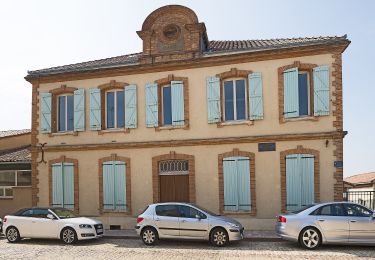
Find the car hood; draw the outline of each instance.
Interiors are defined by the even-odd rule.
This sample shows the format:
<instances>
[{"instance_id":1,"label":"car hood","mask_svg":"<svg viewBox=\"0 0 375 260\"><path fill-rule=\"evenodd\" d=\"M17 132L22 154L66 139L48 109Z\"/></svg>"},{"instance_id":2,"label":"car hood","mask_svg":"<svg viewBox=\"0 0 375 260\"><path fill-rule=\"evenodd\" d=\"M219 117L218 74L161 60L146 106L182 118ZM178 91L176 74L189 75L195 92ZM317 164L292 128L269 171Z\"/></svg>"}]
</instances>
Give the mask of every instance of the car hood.
<instances>
[{"instance_id":1,"label":"car hood","mask_svg":"<svg viewBox=\"0 0 375 260\"><path fill-rule=\"evenodd\" d=\"M91 224L93 225L98 224L102 224L102 222L91 218L83 217L76 217L78 218L73 218L61 219L62 222L73 224Z\"/></svg>"},{"instance_id":2,"label":"car hood","mask_svg":"<svg viewBox=\"0 0 375 260\"><path fill-rule=\"evenodd\" d=\"M231 223L236 224L242 227L242 224L238 221L232 218L223 216L211 216L210 218L217 221L217 220Z\"/></svg>"}]
</instances>

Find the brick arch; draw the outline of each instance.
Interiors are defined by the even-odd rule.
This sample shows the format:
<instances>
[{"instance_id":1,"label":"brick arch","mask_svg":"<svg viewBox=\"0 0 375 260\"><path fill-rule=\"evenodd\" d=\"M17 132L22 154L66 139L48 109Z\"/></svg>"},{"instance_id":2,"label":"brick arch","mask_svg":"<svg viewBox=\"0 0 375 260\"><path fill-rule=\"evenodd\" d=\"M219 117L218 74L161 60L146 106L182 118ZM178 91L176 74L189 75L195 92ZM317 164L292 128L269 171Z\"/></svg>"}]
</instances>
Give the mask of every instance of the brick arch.
<instances>
[{"instance_id":1,"label":"brick arch","mask_svg":"<svg viewBox=\"0 0 375 260\"><path fill-rule=\"evenodd\" d=\"M284 77L283 72L286 70L294 68L298 68L299 71L307 71L309 74L309 82L310 86L313 86L313 68L317 67L319 65L315 64L306 63L302 63L299 61L294 61L294 63L280 67L278 69L278 83L279 115L279 121L280 123L284 123L286 122L284 116ZM310 108L312 112L313 110L313 103L314 105L313 96L313 89L314 88L310 87L310 94L311 98L310 103ZM317 121L317 117L311 117Z\"/></svg>"},{"instance_id":2,"label":"brick arch","mask_svg":"<svg viewBox=\"0 0 375 260\"><path fill-rule=\"evenodd\" d=\"M160 161L169 160L187 160L189 169L189 202L194 204L196 200L195 179L195 159L193 155L179 154L171 150L170 153L156 156L152 158L152 174L153 196L153 202L156 203L160 201L160 184L159 173L158 169L159 169L158 165Z\"/></svg>"},{"instance_id":3,"label":"brick arch","mask_svg":"<svg viewBox=\"0 0 375 260\"><path fill-rule=\"evenodd\" d=\"M286 155L299 154L310 154L314 156L314 196L315 202L320 202L320 152L317 150L306 148L300 145L295 149L291 149L280 152L280 169L281 197L281 212L285 213L286 211Z\"/></svg>"},{"instance_id":4,"label":"brick arch","mask_svg":"<svg viewBox=\"0 0 375 260\"><path fill-rule=\"evenodd\" d=\"M119 156L116 154L112 154L109 156L101 158L98 160L99 168L98 174L99 182L99 212L102 214L104 210L103 201L103 163L109 161L121 161L125 162L126 172L126 200L127 208L126 212L127 214L131 214L132 210L131 205L131 171L130 158L121 156Z\"/></svg>"},{"instance_id":5,"label":"brick arch","mask_svg":"<svg viewBox=\"0 0 375 260\"><path fill-rule=\"evenodd\" d=\"M250 161L250 182L251 202L251 209L250 213L244 213L255 217L257 211L256 204L256 189L255 158L255 154L251 152L244 151L240 151L240 150L236 148L232 151L223 153L218 155L218 168L219 190L219 210L222 215L224 212L224 179L223 162L224 158L237 156L248 157ZM238 214L234 212L230 214Z\"/></svg>"},{"instance_id":6,"label":"brick arch","mask_svg":"<svg viewBox=\"0 0 375 260\"><path fill-rule=\"evenodd\" d=\"M61 158L53 159L48 161L48 177L49 197L49 205L52 206L53 197L52 192L52 165L58 163L72 163L74 168L74 212L78 214L79 212L79 177L78 164L78 160L76 159L68 158L64 155L63 155L59 157Z\"/></svg>"}]
</instances>

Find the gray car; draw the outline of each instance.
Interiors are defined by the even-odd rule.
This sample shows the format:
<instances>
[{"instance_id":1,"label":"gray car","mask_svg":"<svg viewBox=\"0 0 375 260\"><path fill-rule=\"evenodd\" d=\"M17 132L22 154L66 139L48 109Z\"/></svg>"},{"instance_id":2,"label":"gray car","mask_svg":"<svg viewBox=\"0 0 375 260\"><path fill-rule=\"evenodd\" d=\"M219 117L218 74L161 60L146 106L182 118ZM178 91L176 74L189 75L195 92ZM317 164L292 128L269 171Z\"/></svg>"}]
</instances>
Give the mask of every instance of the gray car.
<instances>
[{"instance_id":1,"label":"gray car","mask_svg":"<svg viewBox=\"0 0 375 260\"><path fill-rule=\"evenodd\" d=\"M160 239L168 238L175 239L188 239L209 240L215 246L224 246L229 242L243 239L243 233L244 229L238 221L230 218L217 215L214 213L192 204L170 202L172 203L161 203L149 205L142 214L138 216L136 228L137 233L146 245L153 245Z\"/></svg>"},{"instance_id":2,"label":"gray car","mask_svg":"<svg viewBox=\"0 0 375 260\"><path fill-rule=\"evenodd\" d=\"M276 232L278 236L286 240L299 242L302 247L309 249L316 249L322 244L348 244L375 245L375 213L371 210L359 204L347 202L331 202L311 205L299 211L292 212L288 214L277 216Z\"/></svg>"}]
</instances>

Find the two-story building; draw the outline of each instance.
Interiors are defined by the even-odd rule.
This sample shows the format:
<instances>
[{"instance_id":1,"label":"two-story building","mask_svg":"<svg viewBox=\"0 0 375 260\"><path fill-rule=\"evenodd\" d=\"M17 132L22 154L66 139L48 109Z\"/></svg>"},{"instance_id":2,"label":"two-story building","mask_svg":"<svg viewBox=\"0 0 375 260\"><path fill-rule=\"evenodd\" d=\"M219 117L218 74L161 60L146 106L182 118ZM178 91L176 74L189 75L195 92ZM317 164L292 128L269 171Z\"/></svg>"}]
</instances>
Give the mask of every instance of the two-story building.
<instances>
[{"instance_id":1,"label":"two-story building","mask_svg":"<svg viewBox=\"0 0 375 260\"><path fill-rule=\"evenodd\" d=\"M232 216L240 220L246 228L257 229L273 228L275 214L299 208L314 202L341 200L343 189L342 161L343 154L342 65L341 55L351 42L344 36L260 40L226 41L210 41L205 26L191 9L176 4L157 9L146 18L138 35L143 41L143 52L29 72L25 79L32 84L32 204L40 206L61 206L72 209L81 214L101 217L107 228L133 228L135 216L152 202L179 201L196 203L215 212Z\"/></svg>"}]
</instances>

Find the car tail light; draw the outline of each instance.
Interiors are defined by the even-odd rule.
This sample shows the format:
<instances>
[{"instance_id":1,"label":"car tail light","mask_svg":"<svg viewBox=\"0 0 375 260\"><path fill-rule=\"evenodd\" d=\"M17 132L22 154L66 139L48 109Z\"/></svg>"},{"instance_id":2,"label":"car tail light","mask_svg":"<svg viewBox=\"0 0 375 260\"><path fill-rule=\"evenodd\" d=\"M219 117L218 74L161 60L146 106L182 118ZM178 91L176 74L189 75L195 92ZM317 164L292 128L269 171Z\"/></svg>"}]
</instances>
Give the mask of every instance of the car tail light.
<instances>
[{"instance_id":1,"label":"car tail light","mask_svg":"<svg viewBox=\"0 0 375 260\"><path fill-rule=\"evenodd\" d=\"M138 216L137 221L138 224L144 220L144 218L143 217L139 217Z\"/></svg>"},{"instance_id":2,"label":"car tail light","mask_svg":"<svg viewBox=\"0 0 375 260\"><path fill-rule=\"evenodd\" d=\"M4 216L3 223L6 223L7 222L7 218L5 217Z\"/></svg>"},{"instance_id":3,"label":"car tail light","mask_svg":"<svg viewBox=\"0 0 375 260\"><path fill-rule=\"evenodd\" d=\"M286 217L282 216L278 216L278 222L284 223L288 222L287 221Z\"/></svg>"}]
</instances>

